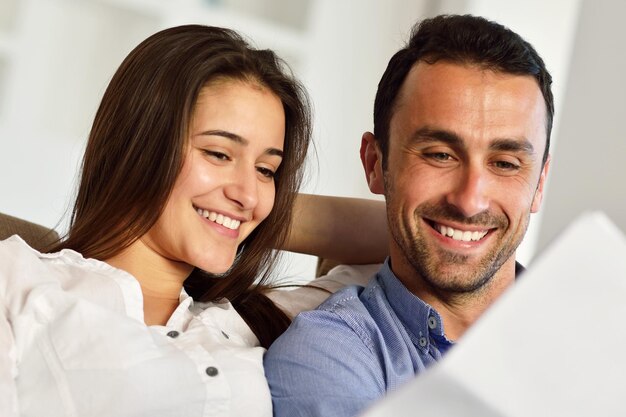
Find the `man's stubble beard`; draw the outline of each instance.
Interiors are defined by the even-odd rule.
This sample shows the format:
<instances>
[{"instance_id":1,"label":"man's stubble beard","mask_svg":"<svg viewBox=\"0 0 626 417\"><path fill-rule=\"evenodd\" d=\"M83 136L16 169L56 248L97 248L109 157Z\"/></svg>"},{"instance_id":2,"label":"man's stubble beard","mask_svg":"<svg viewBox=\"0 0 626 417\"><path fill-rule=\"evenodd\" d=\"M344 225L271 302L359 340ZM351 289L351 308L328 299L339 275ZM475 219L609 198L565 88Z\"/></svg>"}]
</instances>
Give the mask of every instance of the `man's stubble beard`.
<instances>
[{"instance_id":1,"label":"man's stubble beard","mask_svg":"<svg viewBox=\"0 0 626 417\"><path fill-rule=\"evenodd\" d=\"M477 225L489 228L497 227L499 231L506 232L510 222L504 214L498 215L487 212L483 212L469 218L463 216L455 207L444 203L440 204L422 203L411 215L406 215L402 224L388 217L389 228L393 239L416 274L428 287L442 295L467 297L485 289L503 264L514 255L525 234L529 221L530 213L526 214L520 234L512 233L508 236L501 234L488 253L481 258L476 265L468 265L471 257L427 245L424 235L428 232L420 230L422 217L450 220L460 224ZM387 178L385 178L387 207L388 213L394 213L389 209L393 204L393 188ZM442 271L443 267L456 266L453 271ZM409 226L414 226L416 231L412 232Z\"/></svg>"}]
</instances>

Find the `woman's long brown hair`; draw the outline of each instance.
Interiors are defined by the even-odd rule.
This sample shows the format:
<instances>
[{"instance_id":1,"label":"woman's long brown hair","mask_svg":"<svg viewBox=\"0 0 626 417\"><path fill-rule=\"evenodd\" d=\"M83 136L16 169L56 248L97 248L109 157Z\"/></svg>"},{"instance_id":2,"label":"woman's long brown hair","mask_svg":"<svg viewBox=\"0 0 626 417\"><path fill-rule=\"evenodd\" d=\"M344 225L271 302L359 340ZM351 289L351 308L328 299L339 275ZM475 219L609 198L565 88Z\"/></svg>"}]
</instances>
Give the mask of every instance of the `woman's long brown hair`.
<instances>
[{"instance_id":1,"label":"woman's long brown hair","mask_svg":"<svg viewBox=\"0 0 626 417\"><path fill-rule=\"evenodd\" d=\"M216 277L196 268L185 282L185 289L195 300L204 301L230 300L257 336L263 346L267 347L289 324L289 318L263 294L277 255L272 249L279 246L288 234L294 199L302 178L302 168L311 135L311 123L307 95L302 87L285 68L285 64L271 51L254 49L236 33L227 29L197 25L188 25L163 30L148 38L134 49L123 62L111 80L96 114L83 159L81 178L67 237L51 251L71 248L86 257L104 260L118 254L151 229L161 214L182 166L192 114L201 89L213 80L228 79L251 82L263 86L280 98L284 108L286 124L283 160L275 178L276 195L273 211L241 245L239 258L225 276Z\"/></svg>"}]
</instances>

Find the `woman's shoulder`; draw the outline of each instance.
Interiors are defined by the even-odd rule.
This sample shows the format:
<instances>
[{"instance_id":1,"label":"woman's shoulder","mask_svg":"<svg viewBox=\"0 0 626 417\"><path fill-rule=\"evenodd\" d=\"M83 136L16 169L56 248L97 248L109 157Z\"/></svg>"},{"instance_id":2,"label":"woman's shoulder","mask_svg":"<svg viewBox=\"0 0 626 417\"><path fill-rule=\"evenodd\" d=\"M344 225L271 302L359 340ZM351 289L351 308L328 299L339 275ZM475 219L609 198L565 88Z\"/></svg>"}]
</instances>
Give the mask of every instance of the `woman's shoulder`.
<instances>
[{"instance_id":1,"label":"woman's shoulder","mask_svg":"<svg viewBox=\"0 0 626 417\"><path fill-rule=\"evenodd\" d=\"M58 252L47 253L39 251L30 246L19 235L14 235L0 242L0 271L6 273L10 270L14 273L20 272L24 273L34 269L57 267L60 265L113 273L115 268L114 268L103 262L95 259L86 259L79 253L70 249L64 249Z\"/></svg>"},{"instance_id":2,"label":"woman's shoulder","mask_svg":"<svg viewBox=\"0 0 626 417\"><path fill-rule=\"evenodd\" d=\"M35 294L52 293L74 296L99 303L109 304L116 301L97 301L103 298L108 299L130 298L125 293L133 295L140 290L136 281L126 273L96 259L86 259L78 252L68 249L52 253L42 253L30 247L23 239L15 235L5 240L0 242L0 300L4 299L5 303Z\"/></svg>"},{"instance_id":3,"label":"woman's shoulder","mask_svg":"<svg viewBox=\"0 0 626 417\"><path fill-rule=\"evenodd\" d=\"M3 282L5 282L12 277L29 271L38 264L42 256L40 252L28 245L19 235L14 235L0 242L0 276Z\"/></svg>"},{"instance_id":4,"label":"woman's shoulder","mask_svg":"<svg viewBox=\"0 0 626 417\"><path fill-rule=\"evenodd\" d=\"M5 253L9 252L30 251L28 252L40 253L28 245L19 235L15 234L5 239L0 241L0 254L2 254L4 259Z\"/></svg>"}]
</instances>

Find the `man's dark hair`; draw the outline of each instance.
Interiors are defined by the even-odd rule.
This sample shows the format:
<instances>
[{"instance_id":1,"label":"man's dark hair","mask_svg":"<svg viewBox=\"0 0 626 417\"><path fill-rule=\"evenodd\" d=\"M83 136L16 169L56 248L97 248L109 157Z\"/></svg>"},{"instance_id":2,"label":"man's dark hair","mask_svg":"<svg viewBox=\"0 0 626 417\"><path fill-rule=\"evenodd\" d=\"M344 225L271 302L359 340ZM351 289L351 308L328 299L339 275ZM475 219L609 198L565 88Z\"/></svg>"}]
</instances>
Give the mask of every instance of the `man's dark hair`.
<instances>
[{"instance_id":1,"label":"man's dark hair","mask_svg":"<svg viewBox=\"0 0 626 417\"><path fill-rule=\"evenodd\" d=\"M481 17L469 15L442 15L422 21L413 28L408 44L392 57L379 83L374 106L374 134L383 154L383 168L386 168L390 123L399 91L411 68L420 61L432 64L441 61L463 64L477 65L485 69L515 75L529 75L535 78L543 95L547 111L546 128L547 132L543 163L547 161L554 111L554 103L551 88L552 79L542 59L533 47L519 35L504 26Z\"/></svg>"}]
</instances>

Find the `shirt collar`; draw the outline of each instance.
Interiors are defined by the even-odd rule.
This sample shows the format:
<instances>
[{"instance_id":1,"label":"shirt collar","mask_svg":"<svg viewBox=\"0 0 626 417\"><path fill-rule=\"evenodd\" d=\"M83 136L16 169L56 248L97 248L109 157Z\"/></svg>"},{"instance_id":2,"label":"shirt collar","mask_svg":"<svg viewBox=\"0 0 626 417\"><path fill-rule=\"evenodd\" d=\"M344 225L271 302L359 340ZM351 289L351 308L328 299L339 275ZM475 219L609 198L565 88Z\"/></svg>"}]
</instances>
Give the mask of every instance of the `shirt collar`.
<instances>
[{"instance_id":1,"label":"shirt collar","mask_svg":"<svg viewBox=\"0 0 626 417\"><path fill-rule=\"evenodd\" d=\"M442 319L438 312L431 306L409 291L395 275L391 269L389 256L377 274L377 280L385 293L389 303L407 331L414 345L425 352L429 350L432 337L438 344L439 349L444 351L453 344L445 335ZM520 263L516 262L515 267L516 280L526 270Z\"/></svg>"},{"instance_id":2,"label":"shirt collar","mask_svg":"<svg viewBox=\"0 0 626 417\"><path fill-rule=\"evenodd\" d=\"M194 301L192 297L187 294L183 287L179 299L179 304L172 314L170 318L168 319L167 326L173 328L182 329L186 326L184 325L188 320L188 315L190 314L190 310L194 308Z\"/></svg>"},{"instance_id":3,"label":"shirt collar","mask_svg":"<svg viewBox=\"0 0 626 417\"><path fill-rule=\"evenodd\" d=\"M378 281L386 295L388 301L394 311L407 331L414 345L426 353L430 349L431 338L446 344L451 344L445 336L441 317L435 309L416 296L407 289L395 275L391 270L389 257L388 257L377 275Z\"/></svg>"}]
</instances>

